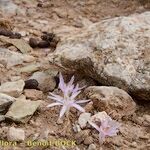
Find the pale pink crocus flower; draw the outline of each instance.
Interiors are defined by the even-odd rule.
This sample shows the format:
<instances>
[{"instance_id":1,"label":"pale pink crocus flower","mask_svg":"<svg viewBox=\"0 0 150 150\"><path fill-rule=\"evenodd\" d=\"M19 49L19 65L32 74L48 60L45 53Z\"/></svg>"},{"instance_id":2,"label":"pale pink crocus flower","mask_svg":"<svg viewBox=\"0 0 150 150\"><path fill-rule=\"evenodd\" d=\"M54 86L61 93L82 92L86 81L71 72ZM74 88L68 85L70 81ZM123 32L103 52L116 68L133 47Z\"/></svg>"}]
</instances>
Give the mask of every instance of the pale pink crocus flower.
<instances>
[{"instance_id":1,"label":"pale pink crocus flower","mask_svg":"<svg viewBox=\"0 0 150 150\"><path fill-rule=\"evenodd\" d=\"M99 142L102 143L104 142L106 137L109 137L116 136L119 130L120 124L116 121L111 119L111 117L106 117L106 118L101 120L100 126L99 126L95 123L91 121L89 121L89 124L95 128L99 133Z\"/></svg>"},{"instance_id":2,"label":"pale pink crocus flower","mask_svg":"<svg viewBox=\"0 0 150 150\"><path fill-rule=\"evenodd\" d=\"M82 108L79 104L88 102L91 100L75 100L75 98L79 95L81 91L84 87L81 88L80 89L78 83L75 87L75 85L73 85L74 79L74 75L71 79L67 84L65 83L63 77L61 73L59 75L59 89L62 91L63 95L63 96L58 95L51 93L49 94L52 95L47 97L54 100L57 102L48 105L47 107L49 108L55 106L60 105L62 106L59 116L60 119L65 113L69 113L70 108L73 107L82 112L85 112L84 108Z\"/></svg>"}]
</instances>

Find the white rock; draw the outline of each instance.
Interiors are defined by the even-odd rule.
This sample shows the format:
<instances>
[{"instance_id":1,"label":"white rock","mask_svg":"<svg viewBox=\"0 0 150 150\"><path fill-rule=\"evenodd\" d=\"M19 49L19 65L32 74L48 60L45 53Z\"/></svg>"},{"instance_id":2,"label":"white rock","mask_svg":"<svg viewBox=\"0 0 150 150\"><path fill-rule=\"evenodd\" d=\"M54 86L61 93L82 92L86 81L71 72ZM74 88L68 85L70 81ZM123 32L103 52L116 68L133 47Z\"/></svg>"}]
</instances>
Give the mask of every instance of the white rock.
<instances>
[{"instance_id":1,"label":"white rock","mask_svg":"<svg viewBox=\"0 0 150 150\"><path fill-rule=\"evenodd\" d=\"M22 34L20 35L24 37L25 36L28 34L26 31L19 31L20 34Z\"/></svg>"},{"instance_id":2,"label":"white rock","mask_svg":"<svg viewBox=\"0 0 150 150\"><path fill-rule=\"evenodd\" d=\"M17 128L13 127L10 127L8 133L7 138L9 139L7 140L14 141L24 141L25 139L25 131L22 129Z\"/></svg>"},{"instance_id":3,"label":"white rock","mask_svg":"<svg viewBox=\"0 0 150 150\"><path fill-rule=\"evenodd\" d=\"M94 144L90 144L88 148L88 150L96 150L96 145Z\"/></svg>"},{"instance_id":4,"label":"white rock","mask_svg":"<svg viewBox=\"0 0 150 150\"><path fill-rule=\"evenodd\" d=\"M79 116L78 121L78 122L81 128L82 128L86 127L87 123L91 116L91 113L83 113Z\"/></svg>"},{"instance_id":5,"label":"white rock","mask_svg":"<svg viewBox=\"0 0 150 150\"><path fill-rule=\"evenodd\" d=\"M104 111L100 112L99 112L91 117L89 120L91 122L102 122L100 121L107 119L105 118L110 118L110 116L108 116L108 114Z\"/></svg>"},{"instance_id":6,"label":"white rock","mask_svg":"<svg viewBox=\"0 0 150 150\"><path fill-rule=\"evenodd\" d=\"M0 92L3 93L4 93L17 98L18 97L22 94L23 90L25 84L23 80L20 80L12 82L7 82L3 83L0 87Z\"/></svg>"},{"instance_id":7,"label":"white rock","mask_svg":"<svg viewBox=\"0 0 150 150\"><path fill-rule=\"evenodd\" d=\"M0 112L4 111L4 110L10 106L15 100L15 98L2 93L0 93Z\"/></svg>"},{"instance_id":8,"label":"white rock","mask_svg":"<svg viewBox=\"0 0 150 150\"><path fill-rule=\"evenodd\" d=\"M74 132L80 132L81 130L80 126L78 124L74 124L76 125L73 125L73 128Z\"/></svg>"}]
</instances>

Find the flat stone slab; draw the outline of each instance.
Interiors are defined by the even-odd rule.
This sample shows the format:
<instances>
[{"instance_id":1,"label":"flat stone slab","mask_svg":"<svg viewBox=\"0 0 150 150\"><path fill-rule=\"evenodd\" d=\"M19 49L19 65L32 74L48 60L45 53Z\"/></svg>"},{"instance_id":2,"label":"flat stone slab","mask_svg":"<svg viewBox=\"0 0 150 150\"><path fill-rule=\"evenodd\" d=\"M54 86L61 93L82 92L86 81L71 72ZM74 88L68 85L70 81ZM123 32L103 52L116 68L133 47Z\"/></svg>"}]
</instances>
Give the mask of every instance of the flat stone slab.
<instances>
[{"instance_id":1,"label":"flat stone slab","mask_svg":"<svg viewBox=\"0 0 150 150\"><path fill-rule=\"evenodd\" d=\"M26 123L24 122L28 122L31 117L40 105L41 103L41 101L36 101L26 100L20 99L22 100L18 100L13 103L10 108L6 115L5 115L7 119L11 119L12 121Z\"/></svg>"},{"instance_id":2,"label":"flat stone slab","mask_svg":"<svg viewBox=\"0 0 150 150\"><path fill-rule=\"evenodd\" d=\"M3 83L0 87L0 92L3 93L4 93L17 98L18 97L22 94L24 86L25 86L25 84L23 80L17 80L19 81L7 82Z\"/></svg>"}]
</instances>

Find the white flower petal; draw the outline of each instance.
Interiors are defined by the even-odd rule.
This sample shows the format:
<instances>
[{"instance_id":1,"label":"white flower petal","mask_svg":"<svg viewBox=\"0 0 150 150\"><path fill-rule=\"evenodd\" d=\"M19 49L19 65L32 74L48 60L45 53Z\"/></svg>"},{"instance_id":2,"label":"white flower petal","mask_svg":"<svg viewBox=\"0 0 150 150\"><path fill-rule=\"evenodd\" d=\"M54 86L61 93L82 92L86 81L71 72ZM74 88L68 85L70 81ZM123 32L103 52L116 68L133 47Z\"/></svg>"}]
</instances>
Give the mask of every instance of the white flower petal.
<instances>
[{"instance_id":1,"label":"white flower petal","mask_svg":"<svg viewBox=\"0 0 150 150\"><path fill-rule=\"evenodd\" d=\"M79 95L81 91L79 91L74 93L73 93L70 98L73 99L78 95Z\"/></svg>"},{"instance_id":2,"label":"white flower petal","mask_svg":"<svg viewBox=\"0 0 150 150\"><path fill-rule=\"evenodd\" d=\"M79 88L79 90L81 90L87 87L86 85L84 86Z\"/></svg>"},{"instance_id":3,"label":"white flower petal","mask_svg":"<svg viewBox=\"0 0 150 150\"><path fill-rule=\"evenodd\" d=\"M99 134L99 141L102 145L104 143L106 135L101 132Z\"/></svg>"},{"instance_id":4,"label":"white flower petal","mask_svg":"<svg viewBox=\"0 0 150 150\"><path fill-rule=\"evenodd\" d=\"M72 91L74 93L78 91L79 91L79 85L78 83Z\"/></svg>"},{"instance_id":5,"label":"white flower petal","mask_svg":"<svg viewBox=\"0 0 150 150\"><path fill-rule=\"evenodd\" d=\"M78 104L85 103L91 101L89 100L79 100L75 102Z\"/></svg>"},{"instance_id":6,"label":"white flower petal","mask_svg":"<svg viewBox=\"0 0 150 150\"><path fill-rule=\"evenodd\" d=\"M63 105L60 103L53 103L46 106L49 108L52 107L59 105Z\"/></svg>"},{"instance_id":7,"label":"white flower petal","mask_svg":"<svg viewBox=\"0 0 150 150\"><path fill-rule=\"evenodd\" d=\"M73 102L72 107L74 107L80 111L83 112L85 112L84 108L83 108L79 105L75 103L74 104Z\"/></svg>"},{"instance_id":8,"label":"white flower petal","mask_svg":"<svg viewBox=\"0 0 150 150\"><path fill-rule=\"evenodd\" d=\"M90 125L94 127L96 130L100 132L100 129L96 124L89 120L90 121L88 121Z\"/></svg>"},{"instance_id":9,"label":"white flower petal","mask_svg":"<svg viewBox=\"0 0 150 150\"><path fill-rule=\"evenodd\" d=\"M60 112L59 118L60 118L64 115L67 110L68 109L66 105L63 105L63 106Z\"/></svg>"},{"instance_id":10,"label":"white flower petal","mask_svg":"<svg viewBox=\"0 0 150 150\"><path fill-rule=\"evenodd\" d=\"M74 80L74 76L73 75L71 79L68 83L67 86L71 86L73 84Z\"/></svg>"},{"instance_id":11,"label":"white flower petal","mask_svg":"<svg viewBox=\"0 0 150 150\"><path fill-rule=\"evenodd\" d=\"M66 85L64 81L63 77L61 73L59 73L59 87L64 93L65 87L66 89Z\"/></svg>"},{"instance_id":12,"label":"white flower petal","mask_svg":"<svg viewBox=\"0 0 150 150\"><path fill-rule=\"evenodd\" d=\"M51 93L49 94L58 99L62 99L64 98L59 95L57 95L55 94Z\"/></svg>"},{"instance_id":13,"label":"white flower petal","mask_svg":"<svg viewBox=\"0 0 150 150\"><path fill-rule=\"evenodd\" d=\"M52 99L61 103L63 103L63 101L61 99L50 96L47 97L51 99Z\"/></svg>"}]
</instances>

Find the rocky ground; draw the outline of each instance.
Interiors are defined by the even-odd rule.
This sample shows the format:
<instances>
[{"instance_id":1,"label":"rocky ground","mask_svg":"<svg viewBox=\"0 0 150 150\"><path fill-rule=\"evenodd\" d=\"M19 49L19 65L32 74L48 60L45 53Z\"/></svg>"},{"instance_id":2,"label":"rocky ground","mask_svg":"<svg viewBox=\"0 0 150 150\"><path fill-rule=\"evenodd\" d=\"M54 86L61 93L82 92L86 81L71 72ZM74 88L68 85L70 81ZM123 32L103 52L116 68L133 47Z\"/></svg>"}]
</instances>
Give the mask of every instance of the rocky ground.
<instances>
[{"instance_id":1,"label":"rocky ground","mask_svg":"<svg viewBox=\"0 0 150 150\"><path fill-rule=\"evenodd\" d=\"M28 1L24 0L0 0L0 98L0 150L27 150L31 149L36 150L130 150L150 150L150 65L150 0L144 0L61 0L32 0ZM75 82L82 86L86 85L86 87L79 96L79 98L92 100L83 106L87 113L80 113L74 108L70 110L69 118L65 117L59 121L58 117L61 107L46 108L53 100L47 97L49 92L60 93L58 86L59 79L57 74L61 71L66 82L70 80L71 76L75 75ZM104 111L121 125L117 136L111 137L107 137L104 143L100 144L98 138L98 132L88 124L88 120L94 115L99 118L104 112ZM65 140L72 141L72 146L59 146L58 142L53 146L41 146L35 145L39 142L49 141L55 141ZM35 141L31 147L31 141ZM102 112L100 116L98 112Z\"/></svg>"}]
</instances>

